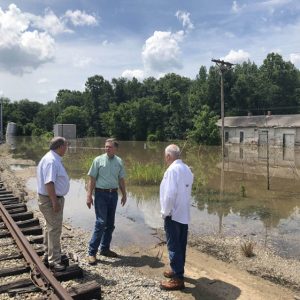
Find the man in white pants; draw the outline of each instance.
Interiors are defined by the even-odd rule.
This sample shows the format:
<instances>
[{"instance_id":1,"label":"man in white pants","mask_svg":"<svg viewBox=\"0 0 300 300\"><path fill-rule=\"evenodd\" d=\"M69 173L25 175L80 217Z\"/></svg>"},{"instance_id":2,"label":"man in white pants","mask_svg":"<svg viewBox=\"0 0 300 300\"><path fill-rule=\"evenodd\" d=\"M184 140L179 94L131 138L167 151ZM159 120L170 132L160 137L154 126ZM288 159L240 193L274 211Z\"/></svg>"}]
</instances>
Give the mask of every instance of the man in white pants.
<instances>
[{"instance_id":1,"label":"man in white pants","mask_svg":"<svg viewBox=\"0 0 300 300\"><path fill-rule=\"evenodd\" d=\"M64 137L54 137L50 143L50 151L46 153L39 163L37 169L38 193L39 203L39 207L46 221L46 228L44 238L45 256L48 260L49 266L56 271L63 271L66 267L61 261L61 246L60 241L62 228L64 201L64 196L69 192L69 178L65 169L62 163L62 159L67 149L68 144Z\"/></svg>"}]
</instances>

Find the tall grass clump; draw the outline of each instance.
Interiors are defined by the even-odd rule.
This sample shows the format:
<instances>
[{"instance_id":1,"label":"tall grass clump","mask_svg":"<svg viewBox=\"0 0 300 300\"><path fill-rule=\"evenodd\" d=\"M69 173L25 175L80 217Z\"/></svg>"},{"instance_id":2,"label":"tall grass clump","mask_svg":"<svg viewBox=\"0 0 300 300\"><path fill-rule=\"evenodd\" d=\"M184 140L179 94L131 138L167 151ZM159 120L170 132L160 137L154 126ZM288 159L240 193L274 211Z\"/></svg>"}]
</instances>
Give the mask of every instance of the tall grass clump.
<instances>
[{"instance_id":1,"label":"tall grass clump","mask_svg":"<svg viewBox=\"0 0 300 300\"><path fill-rule=\"evenodd\" d=\"M139 162L134 162L132 161L129 168L128 169L128 180L131 184L146 185L154 185L159 184L162 179L165 170L164 167L159 164L153 163L149 163L143 164Z\"/></svg>"},{"instance_id":2,"label":"tall grass clump","mask_svg":"<svg viewBox=\"0 0 300 300\"><path fill-rule=\"evenodd\" d=\"M241 248L242 252L245 256L250 258L251 257L255 256L254 250L255 242L251 241L245 241L241 244Z\"/></svg>"}]
</instances>

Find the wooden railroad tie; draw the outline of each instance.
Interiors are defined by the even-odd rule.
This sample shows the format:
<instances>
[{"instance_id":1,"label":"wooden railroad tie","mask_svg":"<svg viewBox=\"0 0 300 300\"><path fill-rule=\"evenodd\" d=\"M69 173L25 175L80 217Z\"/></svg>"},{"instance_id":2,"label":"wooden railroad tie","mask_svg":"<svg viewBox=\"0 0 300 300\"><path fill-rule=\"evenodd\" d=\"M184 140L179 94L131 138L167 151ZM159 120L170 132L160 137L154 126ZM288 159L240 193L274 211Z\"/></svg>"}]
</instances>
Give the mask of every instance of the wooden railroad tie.
<instances>
[{"instance_id":1,"label":"wooden railroad tie","mask_svg":"<svg viewBox=\"0 0 300 300\"><path fill-rule=\"evenodd\" d=\"M41 244L43 241L43 231L38 218L34 218L33 212L27 212L27 206L17 197L15 197L11 191L7 191L2 182L0 180L0 202L4 207L24 235L26 235L30 244ZM86 283L75 285L68 289L68 292L73 299L101 299L101 285L95 281ZM41 292L41 289L29 279L23 279L14 281L0 286L0 293L8 293L12 298L19 294L34 292ZM56 272L52 270L53 276L59 281L66 281L83 277L83 270L75 263L70 265L63 271ZM22 264L11 268L4 268L0 270L0 277L12 276L30 272L30 266L26 264L22 265ZM23 257L22 251L16 250L7 254L0 254L0 261L18 259L24 258ZM9 237L11 236L4 223L0 215L0 238ZM33 250L41 257L44 253L43 247L37 247ZM15 241L9 241L1 245L2 247L15 244Z\"/></svg>"}]
</instances>

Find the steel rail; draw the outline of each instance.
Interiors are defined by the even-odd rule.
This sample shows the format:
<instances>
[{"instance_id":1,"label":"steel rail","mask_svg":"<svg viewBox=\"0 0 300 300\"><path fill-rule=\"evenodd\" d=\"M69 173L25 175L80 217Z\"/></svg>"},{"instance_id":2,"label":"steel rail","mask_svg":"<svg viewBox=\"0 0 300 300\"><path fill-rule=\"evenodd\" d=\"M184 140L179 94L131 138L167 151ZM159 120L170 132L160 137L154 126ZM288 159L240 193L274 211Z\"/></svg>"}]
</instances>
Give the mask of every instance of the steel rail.
<instances>
[{"instance_id":1,"label":"steel rail","mask_svg":"<svg viewBox=\"0 0 300 300\"><path fill-rule=\"evenodd\" d=\"M59 299L64 300L69 300L73 299L67 291L57 280L53 275L46 267L23 234L1 202L0 203L0 210L2 218L4 222L22 253L27 263L32 271L32 275L36 283L42 290L47 291L49 298L55 300Z\"/></svg>"}]
</instances>

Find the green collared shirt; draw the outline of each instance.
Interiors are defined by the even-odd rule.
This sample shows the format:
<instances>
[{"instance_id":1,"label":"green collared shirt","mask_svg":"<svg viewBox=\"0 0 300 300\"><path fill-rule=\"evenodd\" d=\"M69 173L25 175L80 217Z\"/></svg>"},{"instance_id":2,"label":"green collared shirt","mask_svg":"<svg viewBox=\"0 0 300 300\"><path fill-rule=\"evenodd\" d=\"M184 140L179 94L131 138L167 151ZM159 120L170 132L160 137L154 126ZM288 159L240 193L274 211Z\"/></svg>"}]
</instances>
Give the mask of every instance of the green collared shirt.
<instances>
[{"instance_id":1,"label":"green collared shirt","mask_svg":"<svg viewBox=\"0 0 300 300\"><path fill-rule=\"evenodd\" d=\"M125 177L125 170L123 164L123 162L121 158L115 155L111 159L106 153L95 158L89 170L88 175L94 177L96 180L96 188L108 189L117 188L119 187L119 179Z\"/></svg>"}]
</instances>

